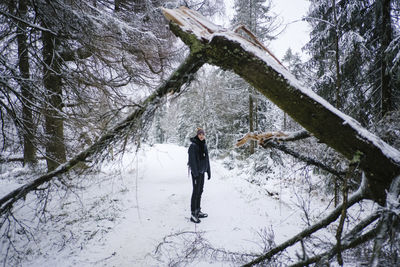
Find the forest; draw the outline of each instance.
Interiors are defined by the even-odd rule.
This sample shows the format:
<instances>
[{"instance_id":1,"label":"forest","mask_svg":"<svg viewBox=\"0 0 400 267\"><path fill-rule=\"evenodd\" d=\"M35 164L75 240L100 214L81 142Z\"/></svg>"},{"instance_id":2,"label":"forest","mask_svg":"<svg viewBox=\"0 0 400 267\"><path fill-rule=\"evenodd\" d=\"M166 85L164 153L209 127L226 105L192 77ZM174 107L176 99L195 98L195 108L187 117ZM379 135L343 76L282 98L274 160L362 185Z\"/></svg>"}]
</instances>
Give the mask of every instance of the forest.
<instances>
[{"instance_id":1,"label":"forest","mask_svg":"<svg viewBox=\"0 0 400 267\"><path fill-rule=\"evenodd\" d=\"M275 229L259 230L258 247L232 248L228 245L215 246L206 229L199 229L184 221L180 232L168 231L159 236L150 261L137 262L133 265L188 266L192 265L276 266L399 266L400 259L400 0L353 0L309 1L309 9L303 18L309 25L310 35L301 55L288 48L283 58L278 58L267 48L285 28L279 16L273 12L274 0L232 0L230 4L221 0L5 0L0 3L0 106L1 128L0 177L0 258L2 266L33 266L53 258L61 266L99 264L93 260L61 261L89 247L92 241L112 240L108 234L123 225L128 200L136 201L139 223L133 225L146 235L153 231L143 226L138 195L142 192L157 199L157 193L138 186L140 179L139 170L144 171L142 184L165 175L155 162L154 149L168 148L186 165L181 148L187 148L197 126L207 132L207 144L216 172L210 183L221 189L227 186L223 181L247 188L238 190L250 195L263 192L259 199L288 204L296 215L296 231L287 236ZM299 184L301 191L281 189L287 183ZM113 252L110 257L103 258L99 265L107 266L109 258L118 259L119 253ZM231 228L253 228L250 221ZM129 177L134 184L127 185L118 177ZM261 208L264 202L255 202L251 208ZM126 262L113 261L113 265L126 266ZM177 189L168 199L186 190ZM100 195L114 187L112 195ZM297 197L296 205L285 199ZM158 170L152 176L146 175L151 169ZM128 156L133 158L130 164L124 165ZM176 219L172 219L162 223L172 225ZM151 205L152 212L159 208L158 204ZM214 224L210 223L211 231L217 231Z\"/></svg>"}]
</instances>

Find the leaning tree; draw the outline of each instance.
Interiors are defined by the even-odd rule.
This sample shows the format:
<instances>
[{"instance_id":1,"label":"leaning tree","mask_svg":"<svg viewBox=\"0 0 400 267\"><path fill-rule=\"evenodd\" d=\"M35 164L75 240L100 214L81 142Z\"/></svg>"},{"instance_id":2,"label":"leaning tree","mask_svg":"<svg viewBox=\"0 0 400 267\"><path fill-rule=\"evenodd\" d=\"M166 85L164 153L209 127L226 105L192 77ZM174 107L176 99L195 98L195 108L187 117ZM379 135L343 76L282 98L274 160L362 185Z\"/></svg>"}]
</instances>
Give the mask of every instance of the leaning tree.
<instances>
[{"instance_id":1,"label":"leaning tree","mask_svg":"<svg viewBox=\"0 0 400 267\"><path fill-rule=\"evenodd\" d=\"M388 232L392 230L390 225L396 216L394 209L398 207L399 184L400 178L400 152L386 143L382 140L368 131L352 118L341 112L312 91L303 87L258 40L248 31L249 38L245 38L233 32L229 31L210 22L198 13L185 8L175 9L163 9L165 15L170 21L170 29L189 46L192 54L196 54L203 60L224 69L231 70L243 78L303 126L307 130L292 134L265 134L265 138L257 136L263 146L267 146L271 139L290 139L303 138L311 134L319 140L337 151L351 161L344 179L348 179L356 167L360 168L363 173L363 179L358 190L350 197L345 196L342 204L326 217L277 247L251 261L249 265L257 264L269 259L294 244L302 240L341 217L336 236L337 241L336 245L322 253L299 263L299 266L310 264L337 255L339 264L342 262L341 251L351 248L375 238L374 252L370 263L377 266L381 249ZM343 233L343 222L345 218L347 208L366 198L370 199L387 208L380 215L380 220L372 230L364 233L364 229L379 217L375 214L364 220L347 233Z\"/></svg>"}]
</instances>

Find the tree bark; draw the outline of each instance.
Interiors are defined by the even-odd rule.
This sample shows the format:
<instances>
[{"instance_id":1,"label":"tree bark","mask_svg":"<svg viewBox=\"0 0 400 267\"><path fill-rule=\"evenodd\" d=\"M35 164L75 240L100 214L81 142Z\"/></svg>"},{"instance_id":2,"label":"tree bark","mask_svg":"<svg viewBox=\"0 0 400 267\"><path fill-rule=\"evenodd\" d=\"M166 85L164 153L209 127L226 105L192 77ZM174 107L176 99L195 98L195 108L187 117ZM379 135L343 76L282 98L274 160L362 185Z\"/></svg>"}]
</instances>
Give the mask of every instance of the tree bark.
<instances>
[{"instance_id":1,"label":"tree bark","mask_svg":"<svg viewBox=\"0 0 400 267\"><path fill-rule=\"evenodd\" d=\"M30 73L29 58L27 42L27 27L25 23L18 21L17 33L18 55L19 62L18 63L19 68L21 77L20 82L21 93L22 99L22 109L23 139L24 149L23 147L24 164L33 164L37 161L36 158L36 149L34 143L34 127L32 110L33 96L32 88L28 84L30 77ZM27 0L19 0L18 5L18 11L21 18L24 19L27 14Z\"/></svg>"},{"instance_id":2,"label":"tree bark","mask_svg":"<svg viewBox=\"0 0 400 267\"><path fill-rule=\"evenodd\" d=\"M337 18L336 5L336 0L332 0L332 7L334 22L335 32L334 37L335 59L336 81L335 80L336 91L335 102L336 108L340 110L341 108L340 93L341 95L341 85L340 64L339 43L339 27ZM335 208L339 203L339 183L335 178L334 180L334 202Z\"/></svg>"},{"instance_id":3,"label":"tree bark","mask_svg":"<svg viewBox=\"0 0 400 267\"><path fill-rule=\"evenodd\" d=\"M380 50L382 55L380 56L381 62L381 113L382 117L389 111L393 110L391 80L389 72L389 59L386 52L385 52L392 40L391 12L391 0L381 0L380 3L376 3L381 5L381 11L379 16L382 16L381 27L382 41Z\"/></svg>"},{"instance_id":4,"label":"tree bark","mask_svg":"<svg viewBox=\"0 0 400 267\"><path fill-rule=\"evenodd\" d=\"M400 173L400 152L387 144L381 139L370 133L352 118L342 113L310 90L302 87L298 81L277 61L273 59L273 55L265 48L219 26L213 24L196 12L184 8L172 10L168 9L163 9L165 16L171 21L170 29L188 45L192 51L204 51L208 63L233 71L244 79L265 96L286 112L294 119L318 139L350 159L357 153L362 153L360 167L366 174L368 181L369 197L383 205L385 201L386 192L395 176Z\"/></svg>"},{"instance_id":5,"label":"tree bark","mask_svg":"<svg viewBox=\"0 0 400 267\"><path fill-rule=\"evenodd\" d=\"M43 81L46 92L46 105L44 115L45 119L46 147L46 158L48 171L52 171L58 166L66 161L66 152L64 140L64 121L62 115L63 102L62 99L62 82L60 74L61 68L61 61L56 52L59 45L59 41L53 34L46 32L42 32L43 52L44 70L43 77Z\"/></svg>"},{"instance_id":6,"label":"tree bark","mask_svg":"<svg viewBox=\"0 0 400 267\"><path fill-rule=\"evenodd\" d=\"M252 93L252 89L250 86L248 90L249 96L249 130L250 132L254 132L254 105ZM255 145L254 141L250 141L249 152L250 154L254 154Z\"/></svg>"}]
</instances>

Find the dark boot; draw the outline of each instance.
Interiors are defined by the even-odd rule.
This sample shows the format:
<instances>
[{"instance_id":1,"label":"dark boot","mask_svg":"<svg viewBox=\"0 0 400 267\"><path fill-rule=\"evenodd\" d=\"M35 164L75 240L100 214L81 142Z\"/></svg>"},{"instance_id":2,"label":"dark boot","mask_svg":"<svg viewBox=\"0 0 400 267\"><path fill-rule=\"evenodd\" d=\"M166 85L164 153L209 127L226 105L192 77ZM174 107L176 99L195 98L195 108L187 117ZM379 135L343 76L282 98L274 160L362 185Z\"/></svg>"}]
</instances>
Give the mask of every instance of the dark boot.
<instances>
[{"instance_id":1,"label":"dark boot","mask_svg":"<svg viewBox=\"0 0 400 267\"><path fill-rule=\"evenodd\" d=\"M204 213L200 211L198 211L198 218L204 218L208 217L208 214L206 213Z\"/></svg>"},{"instance_id":2,"label":"dark boot","mask_svg":"<svg viewBox=\"0 0 400 267\"><path fill-rule=\"evenodd\" d=\"M191 221L195 223L200 223L201 221L199 218L198 213L196 212L192 212L190 220Z\"/></svg>"}]
</instances>

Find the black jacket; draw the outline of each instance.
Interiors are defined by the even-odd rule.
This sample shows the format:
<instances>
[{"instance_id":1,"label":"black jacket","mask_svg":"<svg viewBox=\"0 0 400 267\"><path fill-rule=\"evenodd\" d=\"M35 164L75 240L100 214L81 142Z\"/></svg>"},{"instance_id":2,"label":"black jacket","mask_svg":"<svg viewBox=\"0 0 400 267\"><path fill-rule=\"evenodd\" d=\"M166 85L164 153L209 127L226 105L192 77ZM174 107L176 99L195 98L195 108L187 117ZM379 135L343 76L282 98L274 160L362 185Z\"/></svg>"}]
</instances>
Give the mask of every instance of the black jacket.
<instances>
[{"instance_id":1,"label":"black jacket","mask_svg":"<svg viewBox=\"0 0 400 267\"><path fill-rule=\"evenodd\" d=\"M188 164L190 168L193 175L193 176L197 177L201 173L206 173L207 171L208 177L211 177L211 173L209 159L208 150L205 141L201 141L197 136L190 139L191 143L192 142L188 150L189 158ZM202 154L202 150L204 151Z\"/></svg>"}]
</instances>

